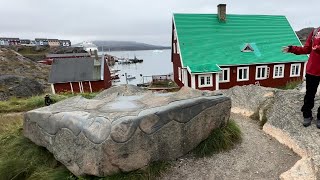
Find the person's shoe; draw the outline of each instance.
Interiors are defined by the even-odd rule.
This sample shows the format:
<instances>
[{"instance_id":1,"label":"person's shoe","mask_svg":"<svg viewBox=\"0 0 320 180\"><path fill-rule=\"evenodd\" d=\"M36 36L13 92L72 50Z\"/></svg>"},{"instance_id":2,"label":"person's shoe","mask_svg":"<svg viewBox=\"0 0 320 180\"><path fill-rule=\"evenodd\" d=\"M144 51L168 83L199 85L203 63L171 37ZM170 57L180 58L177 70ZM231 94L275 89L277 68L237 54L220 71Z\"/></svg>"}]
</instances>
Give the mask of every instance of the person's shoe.
<instances>
[{"instance_id":1,"label":"person's shoe","mask_svg":"<svg viewBox=\"0 0 320 180\"><path fill-rule=\"evenodd\" d=\"M320 128L320 119L317 118L317 120L316 125L319 130Z\"/></svg>"},{"instance_id":2,"label":"person's shoe","mask_svg":"<svg viewBox=\"0 0 320 180\"><path fill-rule=\"evenodd\" d=\"M303 125L305 127L306 127L310 126L313 118L311 117L307 118L304 118ZM320 121L319 123L319 128L320 126ZM318 122L318 121L317 120L317 122ZM318 126L318 123L317 124Z\"/></svg>"}]
</instances>

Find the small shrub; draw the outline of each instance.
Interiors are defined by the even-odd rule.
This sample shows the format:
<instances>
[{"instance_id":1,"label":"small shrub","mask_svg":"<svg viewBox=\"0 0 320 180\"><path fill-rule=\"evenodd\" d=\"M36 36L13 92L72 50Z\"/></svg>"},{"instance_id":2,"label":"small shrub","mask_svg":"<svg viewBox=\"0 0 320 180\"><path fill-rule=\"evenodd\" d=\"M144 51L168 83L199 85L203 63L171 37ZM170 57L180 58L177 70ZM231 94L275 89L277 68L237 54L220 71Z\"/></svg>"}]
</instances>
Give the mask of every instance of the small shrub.
<instances>
[{"instance_id":1,"label":"small shrub","mask_svg":"<svg viewBox=\"0 0 320 180\"><path fill-rule=\"evenodd\" d=\"M231 119L225 127L224 127L213 130L207 139L200 143L193 151L196 157L202 157L211 156L216 153L230 149L239 142L240 142L242 138L242 134L239 126L232 120Z\"/></svg>"},{"instance_id":2,"label":"small shrub","mask_svg":"<svg viewBox=\"0 0 320 180\"><path fill-rule=\"evenodd\" d=\"M291 89L295 89L296 87L302 83L302 81L300 80L295 80L287 82L285 86L281 87L278 88L280 89L287 90Z\"/></svg>"},{"instance_id":3,"label":"small shrub","mask_svg":"<svg viewBox=\"0 0 320 180\"><path fill-rule=\"evenodd\" d=\"M40 96L35 96L28 98L17 98L13 97L7 101L0 101L0 113L1 113L22 112L27 111L45 106L44 99L44 95ZM64 94L55 95L51 95L50 98L51 98L53 103L55 103L63 100L73 96L80 95L88 99L91 99L95 97L98 93L84 93L80 94L62 93Z\"/></svg>"}]
</instances>

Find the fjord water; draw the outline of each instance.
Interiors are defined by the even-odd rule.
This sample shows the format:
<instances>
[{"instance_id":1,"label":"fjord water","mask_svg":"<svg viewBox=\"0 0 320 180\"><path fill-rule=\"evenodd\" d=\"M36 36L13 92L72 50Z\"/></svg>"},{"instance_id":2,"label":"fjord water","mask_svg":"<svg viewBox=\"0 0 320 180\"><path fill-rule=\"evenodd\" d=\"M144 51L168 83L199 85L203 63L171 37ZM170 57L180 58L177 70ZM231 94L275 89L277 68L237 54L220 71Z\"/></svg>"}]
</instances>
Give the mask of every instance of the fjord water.
<instances>
[{"instance_id":1,"label":"fjord water","mask_svg":"<svg viewBox=\"0 0 320 180\"><path fill-rule=\"evenodd\" d=\"M149 50L147 51L114 51L106 52L104 53L112 55L121 58L128 58L133 59L135 55L139 59L143 59L143 63L129 64L120 64L116 63L111 69L117 69L121 70L118 72L121 81L117 83L112 84L125 84L126 82L125 77L125 73L132 76L136 76L136 79L128 80L128 84L134 84L134 85L144 82L140 74L144 76L159 75L165 75L169 74L173 72L173 68L171 60L171 50L167 50L157 51ZM151 80L151 77L149 77L144 80Z\"/></svg>"}]
</instances>

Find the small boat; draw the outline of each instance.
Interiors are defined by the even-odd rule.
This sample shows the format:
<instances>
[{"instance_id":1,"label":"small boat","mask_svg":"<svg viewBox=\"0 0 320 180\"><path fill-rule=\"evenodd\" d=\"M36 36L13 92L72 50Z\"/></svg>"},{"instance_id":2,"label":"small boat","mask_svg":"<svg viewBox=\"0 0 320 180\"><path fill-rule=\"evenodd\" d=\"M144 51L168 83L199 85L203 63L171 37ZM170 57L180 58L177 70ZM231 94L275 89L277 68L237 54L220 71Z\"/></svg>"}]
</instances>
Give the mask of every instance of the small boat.
<instances>
[{"instance_id":1,"label":"small boat","mask_svg":"<svg viewBox=\"0 0 320 180\"><path fill-rule=\"evenodd\" d=\"M139 59L135 57L137 56L135 56L134 59L129 59L130 62L135 63L142 63L143 61L143 59Z\"/></svg>"},{"instance_id":2,"label":"small boat","mask_svg":"<svg viewBox=\"0 0 320 180\"><path fill-rule=\"evenodd\" d=\"M115 73L112 73L111 76L112 81L113 80L118 79L120 79L119 74Z\"/></svg>"},{"instance_id":3,"label":"small boat","mask_svg":"<svg viewBox=\"0 0 320 180\"><path fill-rule=\"evenodd\" d=\"M112 69L109 71L113 74L114 74L120 71L119 69Z\"/></svg>"},{"instance_id":4,"label":"small boat","mask_svg":"<svg viewBox=\"0 0 320 180\"><path fill-rule=\"evenodd\" d=\"M136 78L136 77L131 75L127 75L127 80L137 79Z\"/></svg>"},{"instance_id":5,"label":"small boat","mask_svg":"<svg viewBox=\"0 0 320 180\"><path fill-rule=\"evenodd\" d=\"M119 79L115 79L111 81L114 83L116 83L122 81Z\"/></svg>"},{"instance_id":6,"label":"small boat","mask_svg":"<svg viewBox=\"0 0 320 180\"><path fill-rule=\"evenodd\" d=\"M131 61L128 59L124 59L122 60L118 59L118 64L131 64Z\"/></svg>"}]
</instances>

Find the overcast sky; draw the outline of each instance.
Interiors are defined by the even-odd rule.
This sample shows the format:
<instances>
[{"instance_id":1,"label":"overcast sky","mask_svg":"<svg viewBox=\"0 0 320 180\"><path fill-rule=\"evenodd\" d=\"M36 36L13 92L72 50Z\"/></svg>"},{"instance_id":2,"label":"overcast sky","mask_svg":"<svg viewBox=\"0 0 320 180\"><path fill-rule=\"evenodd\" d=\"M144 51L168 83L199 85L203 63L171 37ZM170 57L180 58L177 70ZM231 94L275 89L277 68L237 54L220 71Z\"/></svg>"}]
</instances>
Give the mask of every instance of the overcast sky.
<instances>
[{"instance_id":1,"label":"overcast sky","mask_svg":"<svg viewBox=\"0 0 320 180\"><path fill-rule=\"evenodd\" d=\"M319 26L319 0L223 0L118 0L0 0L0 37L4 36L35 39L33 38L48 38L69 39L74 43L90 40L126 40L142 42L160 45L170 45L172 13L217 13L217 4L222 3L227 3L227 13L234 14L267 14L286 15L295 30L299 30L305 27L312 27Z\"/></svg>"}]
</instances>

